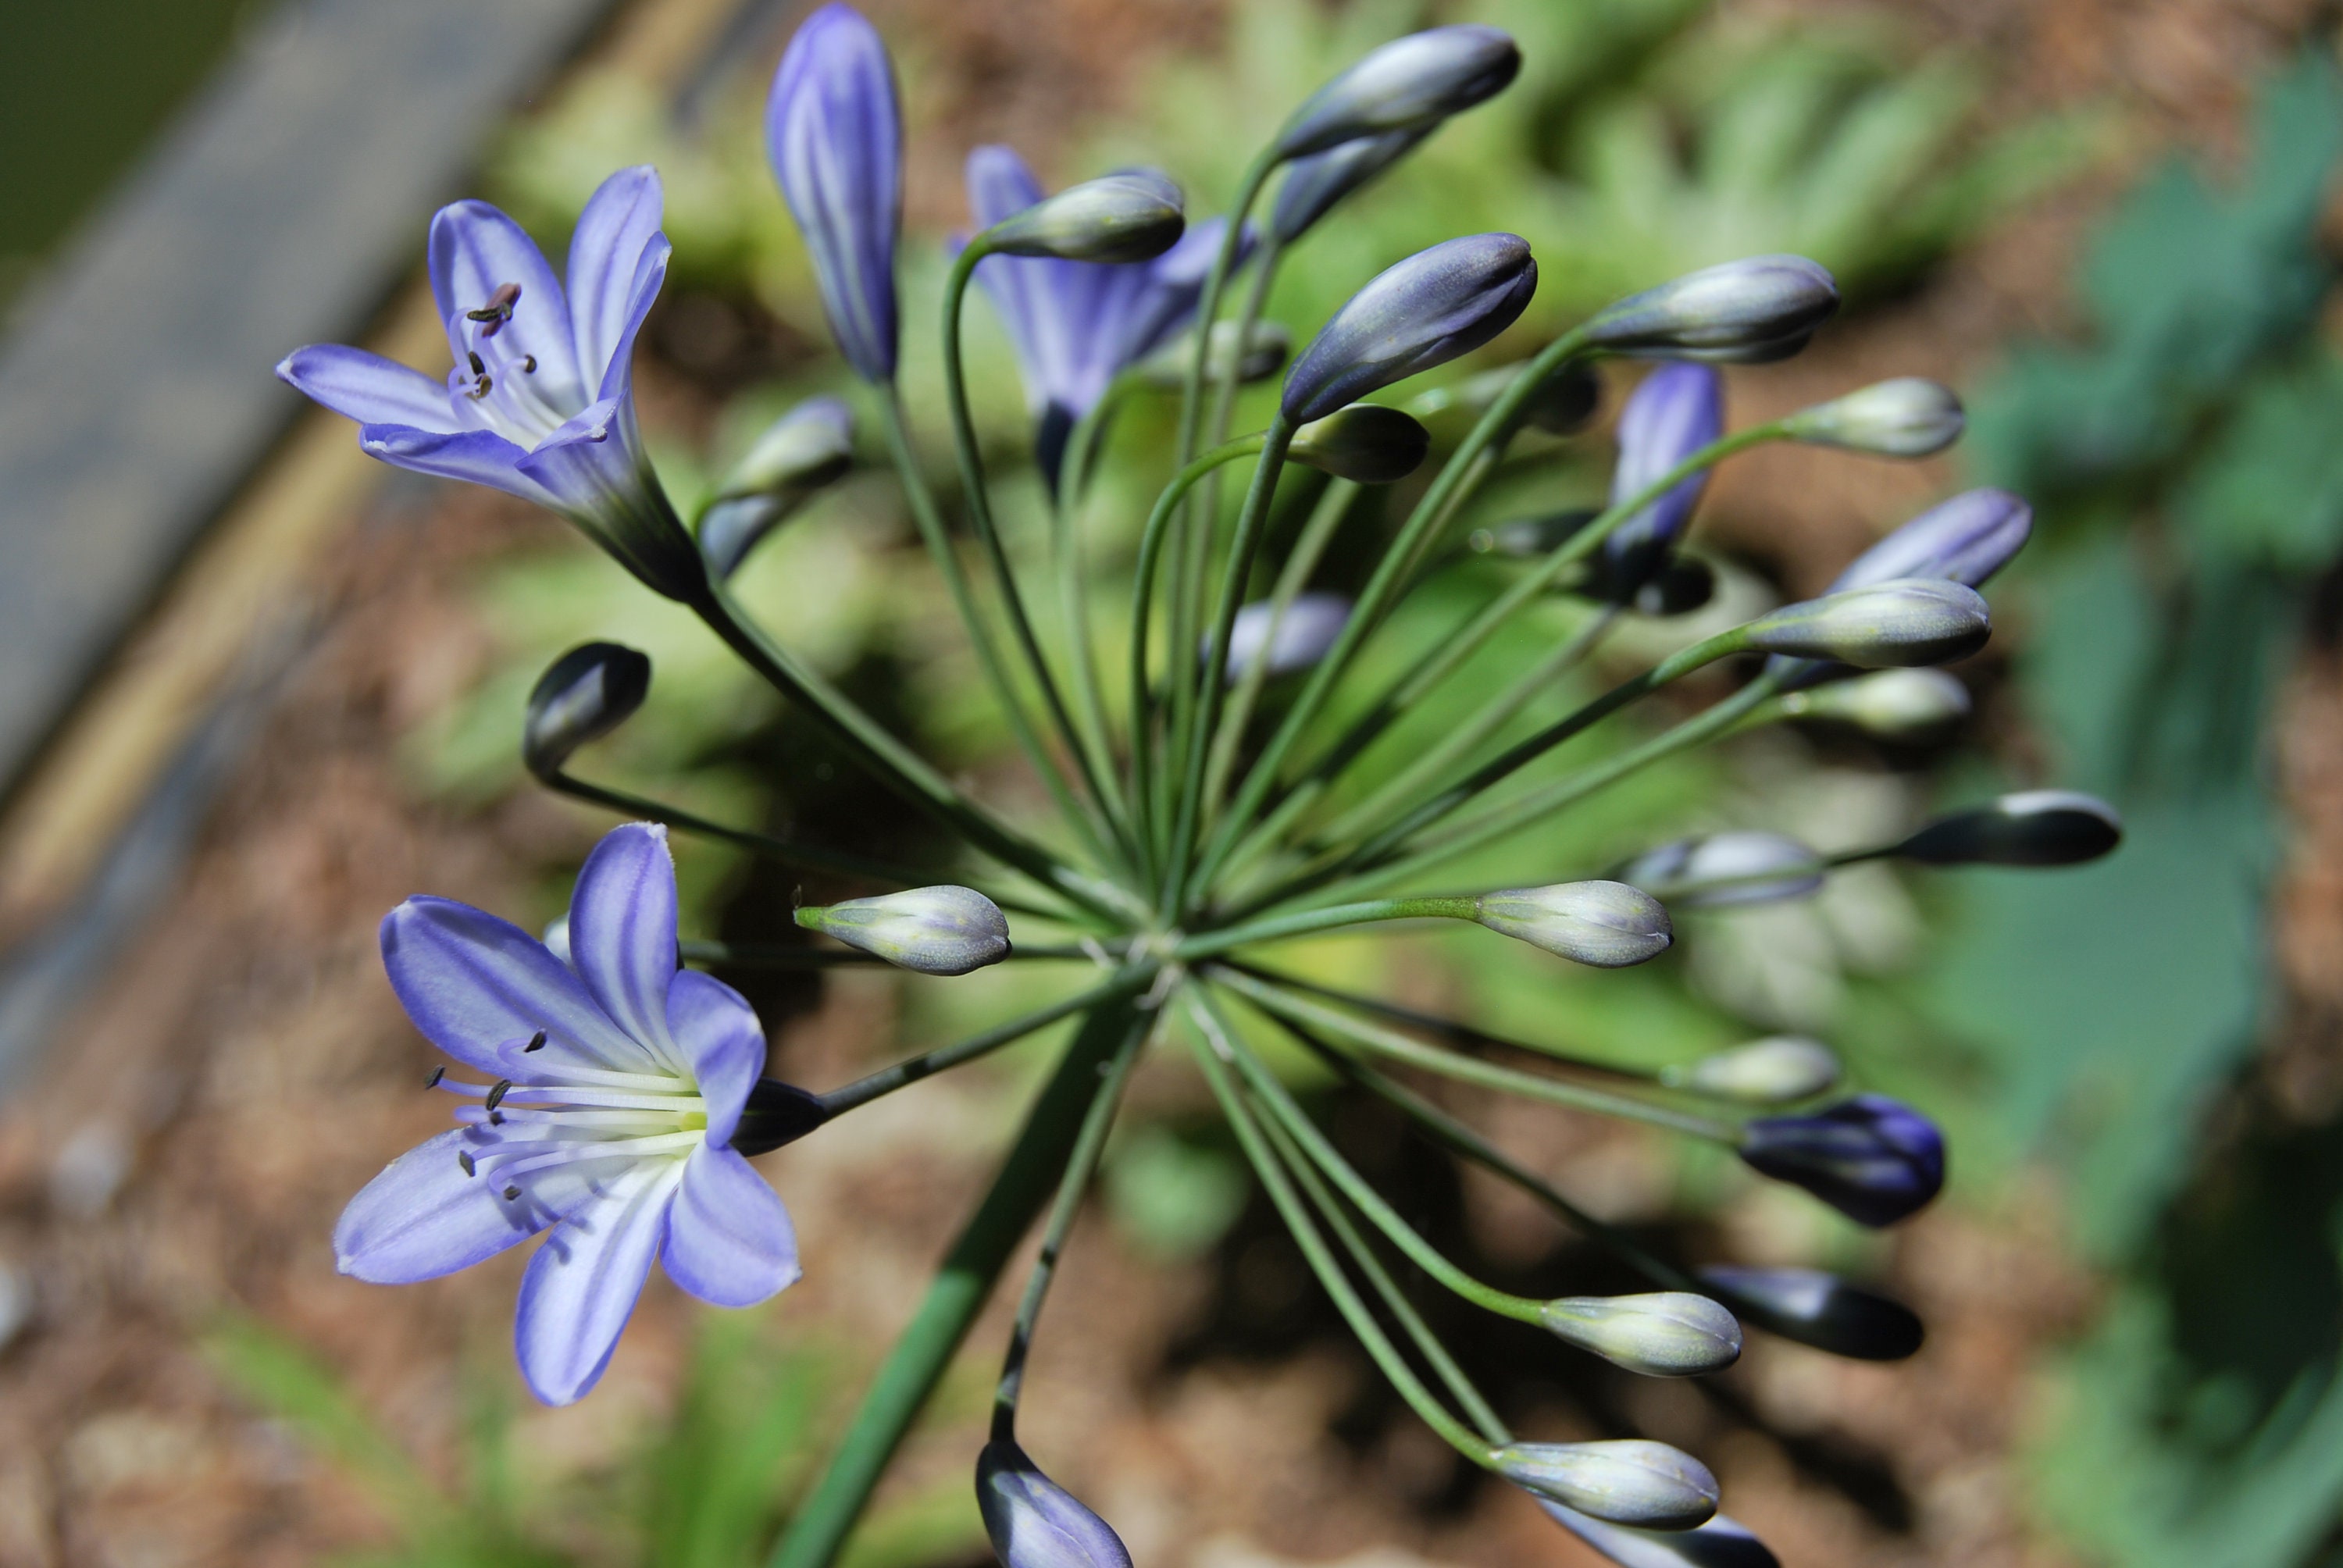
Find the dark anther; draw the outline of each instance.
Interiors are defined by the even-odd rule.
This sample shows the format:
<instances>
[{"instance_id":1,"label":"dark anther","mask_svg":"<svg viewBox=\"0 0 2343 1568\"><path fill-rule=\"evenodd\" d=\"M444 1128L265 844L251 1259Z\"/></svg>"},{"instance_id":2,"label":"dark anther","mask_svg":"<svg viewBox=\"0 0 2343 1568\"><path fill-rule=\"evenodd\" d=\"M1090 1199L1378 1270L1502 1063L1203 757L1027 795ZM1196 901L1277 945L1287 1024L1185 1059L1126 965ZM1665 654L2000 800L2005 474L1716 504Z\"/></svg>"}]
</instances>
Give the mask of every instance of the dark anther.
<instances>
[{"instance_id":1,"label":"dark anther","mask_svg":"<svg viewBox=\"0 0 2343 1568\"><path fill-rule=\"evenodd\" d=\"M467 357L472 375L477 378L486 377L486 370L483 359L476 351L468 350Z\"/></svg>"},{"instance_id":2,"label":"dark anther","mask_svg":"<svg viewBox=\"0 0 2343 1568\"><path fill-rule=\"evenodd\" d=\"M537 367L537 362L533 355L524 355L519 362L519 367L524 374L533 374Z\"/></svg>"},{"instance_id":3,"label":"dark anther","mask_svg":"<svg viewBox=\"0 0 2343 1568\"><path fill-rule=\"evenodd\" d=\"M548 1030L538 1029L523 1049L525 1053L537 1051L544 1048L548 1040Z\"/></svg>"},{"instance_id":4,"label":"dark anther","mask_svg":"<svg viewBox=\"0 0 2343 1568\"><path fill-rule=\"evenodd\" d=\"M516 1184L508 1184L503 1191L502 1196L508 1201L513 1201L518 1199L521 1194L521 1189Z\"/></svg>"},{"instance_id":5,"label":"dark anther","mask_svg":"<svg viewBox=\"0 0 2343 1568\"><path fill-rule=\"evenodd\" d=\"M488 1113L489 1124L493 1126L500 1126L504 1124L506 1120L499 1111L492 1111Z\"/></svg>"},{"instance_id":6,"label":"dark anther","mask_svg":"<svg viewBox=\"0 0 2343 1568\"><path fill-rule=\"evenodd\" d=\"M501 1080L489 1090L485 1102L487 1109L492 1112L496 1111L513 1086L510 1080Z\"/></svg>"},{"instance_id":7,"label":"dark anther","mask_svg":"<svg viewBox=\"0 0 2343 1568\"><path fill-rule=\"evenodd\" d=\"M487 396L493 387L492 378L484 375L472 388L464 393L468 398L477 401Z\"/></svg>"},{"instance_id":8,"label":"dark anther","mask_svg":"<svg viewBox=\"0 0 2343 1568\"><path fill-rule=\"evenodd\" d=\"M493 337L512 316L514 307L521 295L521 286L515 283L508 282L498 286L484 307L465 312L467 319L486 324L479 336L484 339Z\"/></svg>"},{"instance_id":9,"label":"dark anther","mask_svg":"<svg viewBox=\"0 0 2343 1568\"><path fill-rule=\"evenodd\" d=\"M459 1150L458 1153L458 1161L467 1176L471 1177L477 1175L475 1162L469 1151L465 1150Z\"/></svg>"},{"instance_id":10,"label":"dark anther","mask_svg":"<svg viewBox=\"0 0 2343 1568\"><path fill-rule=\"evenodd\" d=\"M446 1070L444 1066L436 1066L427 1078L425 1086L427 1090L437 1087L445 1077Z\"/></svg>"}]
</instances>

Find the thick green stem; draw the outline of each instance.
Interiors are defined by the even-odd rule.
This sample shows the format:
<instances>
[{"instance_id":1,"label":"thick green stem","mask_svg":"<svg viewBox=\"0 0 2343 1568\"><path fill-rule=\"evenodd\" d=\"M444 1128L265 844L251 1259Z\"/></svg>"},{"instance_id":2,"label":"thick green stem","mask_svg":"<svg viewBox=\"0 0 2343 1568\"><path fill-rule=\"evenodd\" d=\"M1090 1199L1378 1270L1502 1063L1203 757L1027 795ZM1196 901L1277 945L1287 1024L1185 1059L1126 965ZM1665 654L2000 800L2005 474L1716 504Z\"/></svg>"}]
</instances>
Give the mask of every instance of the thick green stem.
<instances>
[{"instance_id":1,"label":"thick green stem","mask_svg":"<svg viewBox=\"0 0 2343 1568\"><path fill-rule=\"evenodd\" d=\"M1100 1072L1126 1041L1135 1023L1131 1007L1121 1003L1101 1006L1091 1013L1041 1094L990 1189L963 1230L862 1401L823 1474L796 1507L769 1560L770 1568L825 1568L834 1560L895 1451L948 1364L1063 1169L1098 1087Z\"/></svg>"}]
</instances>

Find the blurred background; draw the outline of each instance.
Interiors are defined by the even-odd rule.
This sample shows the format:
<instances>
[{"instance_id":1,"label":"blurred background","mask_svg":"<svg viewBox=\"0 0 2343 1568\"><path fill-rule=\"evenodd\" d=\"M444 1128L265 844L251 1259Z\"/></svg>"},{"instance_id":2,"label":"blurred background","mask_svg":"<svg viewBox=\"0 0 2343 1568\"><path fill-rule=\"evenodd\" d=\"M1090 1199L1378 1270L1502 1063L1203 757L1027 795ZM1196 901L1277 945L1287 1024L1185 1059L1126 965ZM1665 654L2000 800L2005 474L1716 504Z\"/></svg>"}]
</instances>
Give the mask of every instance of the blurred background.
<instances>
[{"instance_id":1,"label":"blurred background","mask_svg":"<svg viewBox=\"0 0 2343 1568\"><path fill-rule=\"evenodd\" d=\"M906 377L916 425L939 434L934 307L969 146L1011 141L1054 184L1141 158L1170 169L1209 213L1287 106L1364 48L1429 20L1489 20L1521 39L1524 75L1312 235L1269 309L1302 334L1389 260L1452 234L1507 227L1532 240L1543 279L1521 346L1614 296L1720 258L1798 250L1838 274L1849 309L1800 359L1727 374L1735 424L1895 374L1938 377L1969 402L1969 439L1920 466L1778 449L1735 460L1708 493L1696 537L1736 606L1814 591L1877 534L1957 487L2006 485L2037 507L2036 544L1996 586L1996 640L1964 668L1979 712L1947 745L1885 749L1837 734L1765 733L1665 770L1555 833L1555 853L1593 865L1694 826L1752 826L1855 842L1995 789L2058 783L2117 801L2130 838L2112 860L2049 877L1846 875L1815 901L1700 914L1667 961L1597 978L1490 943L1410 938L1374 977L1385 990L1634 1063L1675 1060L1757 1031L1809 1030L1948 1126L1954 1186L1938 1208L1883 1238L1660 1138L1564 1114L1458 1101L1595 1212L1697 1256L1829 1266L1888 1282L1930 1325L1917 1358L1865 1366L1767 1340L1700 1387L1603 1376L1514 1335L1450 1322L1466 1361L1544 1434L1638 1431L1697 1451L1786 1564L2343 1565L2343 305L2334 265L2343 101L2331 6L2286 0L866 0L900 65L909 126ZM528 785L516 752L521 698L555 653L590 636L645 648L659 671L649 708L592 758L598 776L722 817L903 858L907 827L700 632L544 513L367 463L345 422L300 407L268 368L303 341L357 341L437 371L446 353L417 266L432 207L486 194L553 245L609 169L656 163L677 257L638 370L655 457L687 504L790 400L847 385L762 152L757 116L798 0L5 0L0 15L0 1564L752 1564L950 1235L1050 1048L1041 1040L869 1110L761 1162L796 1214L809 1274L767 1308L714 1313L656 1280L599 1392L561 1412L528 1401L507 1343L518 1258L396 1292L339 1279L327 1241L347 1195L445 1115L414 1087L431 1060L381 979L374 923L423 890L542 923L607 819ZM1035 1352L1027 1445L1156 1568L1593 1563L1515 1493L1481 1484L1388 1396L1311 1282L1185 1072L1146 1069ZM768 622L948 764L1012 797L1021 787L885 477L872 469L791 521L736 579ZM944 983L856 972L741 975L789 1079L820 1085L1033 1004L1024 972ZM1328 1102L1339 1139L1447 1250L1505 1288L1543 1294L1626 1289L1626 1275L1503 1190L1457 1177L1364 1108ZM849 1549L853 1568L967 1568L988 1558L968 1481L1003 1322L981 1325ZM688 935L783 940L792 878L679 839ZM977 307L970 373L1013 506L1038 498L1004 338ZM1602 427L1485 501L1494 522L1598 498L1610 457ZM1104 484L1142 509L1169 421L1142 409ZM1395 664L1453 614L1436 583L1393 628ZM1688 633L1659 621L1619 639L1622 660ZM1304 960L1331 979L1364 960L1332 941Z\"/></svg>"}]
</instances>

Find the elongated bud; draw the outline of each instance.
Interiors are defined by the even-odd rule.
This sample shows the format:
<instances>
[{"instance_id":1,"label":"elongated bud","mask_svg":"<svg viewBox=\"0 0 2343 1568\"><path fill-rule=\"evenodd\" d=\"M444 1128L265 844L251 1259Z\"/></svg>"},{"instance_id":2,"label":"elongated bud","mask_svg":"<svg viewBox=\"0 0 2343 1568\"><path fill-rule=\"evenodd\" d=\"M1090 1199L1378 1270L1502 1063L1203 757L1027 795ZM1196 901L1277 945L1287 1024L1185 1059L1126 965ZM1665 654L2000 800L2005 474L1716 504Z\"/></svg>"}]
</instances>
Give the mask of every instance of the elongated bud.
<instances>
[{"instance_id":1,"label":"elongated bud","mask_svg":"<svg viewBox=\"0 0 2343 1568\"><path fill-rule=\"evenodd\" d=\"M1669 903L1691 908L1732 906L1804 897L1822 887L1826 868L1817 851L1786 836L1755 831L1733 831L1676 840L1647 851L1618 869L1616 878Z\"/></svg>"},{"instance_id":2,"label":"elongated bud","mask_svg":"<svg viewBox=\"0 0 2343 1568\"><path fill-rule=\"evenodd\" d=\"M964 887L944 885L850 900L826 907L804 906L795 911L796 923L916 972L946 976L963 974L1008 958L1011 949L1008 925L1001 910L983 895Z\"/></svg>"},{"instance_id":3,"label":"elongated bud","mask_svg":"<svg viewBox=\"0 0 2343 1568\"><path fill-rule=\"evenodd\" d=\"M1116 1533L1103 1520L1041 1472L1012 1440L995 1439L982 1450L976 1467L976 1487L980 1511L994 1551L1003 1568L1131 1568L1131 1557Z\"/></svg>"},{"instance_id":4,"label":"elongated bud","mask_svg":"<svg viewBox=\"0 0 2343 1568\"><path fill-rule=\"evenodd\" d=\"M698 532L701 550L719 575L729 577L755 545L817 493L843 476L852 465L854 425L850 408L837 397L818 397L798 404L774 422L726 476L717 498L700 518Z\"/></svg>"},{"instance_id":5,"label":"elongated bud","mask_svg":"<svg viewBox=\"0 0 2343 1568\"><path fill-rule=\"evenodd\" d=\"M1417 32L1374 49L1318 90L1295 111L1279 135L1274 147L1280 156L1294 160L1361 137L1431 126L1495 95L1513 81L1520 67L1519 51L1510 35L1488 26L1461 24Z\"/></svg>"},{"instance_id":6,"label":"elongated bud","mask_svg":"<svg viewBox=\"0 0 2343 1568\"><path fill-rule=\"evenodd\" d=\"M1547 1302L1541 1307L1541 1321L1561 1339L1643 1375L1668 1377L1694 1375L1721 1370L1736 1361L1743 1346L1740 1327L1727 1310L1704 1296L1680 1291L1612 1297L1571 1297Z\"/></svg>"},{"instance_id":7,"label":"elongated bud","mask_svg":"<svg viewBox=\"0 0 2343 1568\"><path fill-rule=\"evenodd\" d=\"M996 254L1101 263L1131 263L1151 260L1178 242L1185 225L1181 192L1168 178L1150 169L1114 173L1076 185L1026 207L984 231L976 241Z\"/></svg>"},{"instance_id":8,"label":"elongated bud","mask_svg":"<svg viewBox=\"0 0 2343 1568\"><path fill-rule=\"evenodd\" d=\"M1787 435L1801 442L1882 456L1921 457L1941 451L1957 440L1965 429L1965 414L1959 400L1948 388L1934 381L1914 377L1886 380L1789 416L1783 423Z\"/></svg>"},{"instance_id":9,"label":"elongated bud","mask_svg":"<svg viewBox=\"0 0 2343 1568\"><path fill-rule=\"evenodd\" d=\"M1918 1351L1925 1340L1925 1325L1908 1307L1885 1295L1825 1272L1806 1269L1718 1266L1699 1270L1699 1278L1745 1321L1799 1343L1845 1358L1881 1362L1905 1359Z\"/></svg>"},{"instance_id":10,"label":"elongated bud","mask_svg":"<svg viewBox=\"0 0 2343 1568\"><path fill-rule=\"evenodd\" d=\"M1642 1440L1615 1440L1574 1443L1514 1442L1496 1451L1495 1468L1510 1481L1540 1498L1560 1503L1601 1521L1645 1529L1690 1530L1713 1517L1720 1493L1713 1473L1695 1459L1667 1444Z\"/></svg>"},{"instance_id":11,"label":"elongated bud","mask_svg":"<svg viewBox=\"0 0 2343 1568\"><path fill-rule=\"evenodd\" d=\"M1926 668L1882 670L1784 696L1782 708L1785 716L1848 724L1877 739L1902 741L1926 739L1939 735L1971 712L1972 703L1966 686L1948 672Z\"/></svg>"},{"instance_id":12,"label":"elongated bud","mask_svg":"<svg viewBox=\"0 0 2343 1568\"><path fill-rule=\"evenodd\" d=\"M1620 1568L1780 1568L1778 1558L1747 1528L1720 1513L1693 1530L1672 1532L1641 1530L1608 1523L1545 1499L1538 1499L1539 1505L1550 1517Z\"/></svg>"},{"instance_id":13,"label":"elongated bud","mask_svg":"<svg viewBox=\"0 0 2343 1568\"><path fill-rule=\"evenodd\" d=\"M1876 1094L1859 1094L1809 1114L1761 1118L1745 1126L1738 1151L1744 1161L1765 1175L1799 1186L1862 1224L1876 1228L1896 1223L1927 1205L1941 1190L1946 1167L1942 1135L1930 1121L1902 1102Z\"/></svg>"},{"instance_id":14,"label":"elongated bud","mask_svg":"<svg viewBox=\"0 0 2343 1568\"><path fill-rule=\"evenodd\" d=\"M1617 302L1597 314L1584 329L1592 345L1616 353L1732 363L1763 363L1795 356L1839 307L1839 293L1829 271L1802 256L1769 255L1731 262L1696 271Z\"/></svg>"},{"instance_id":15,"label":"elongated bud","mask_svg":"<svg viewBox=\"0 0 2343 1568\"><path fill-rule=\"evenodd\" d=\"M1712 367L1700 364L1674 362L1660 365L1640 383L1622 410L1618 430L1618 454L1609 498L1615 507L1642 492L1723 434L1723 377ZM1705 469L1684 479L1614 528L1602 543L1612 597L1627 598L1664 565L1675 540L1682 535L1708 482Z\"/></svg>"},{"instance_id":16,"label":"elongated bud","mask_svg":"<svg viewBox=\"0 0 2343 1568\"><path fill-rule=\"evenodd\" d=\"M1286 378L1282 407L1286 417L1298 425L1319 418L1383 387L1454 359L1490 342L1520 317L1535 288L1537 270L1527 243L1515 235L1498 233L1459 237L1435 246L1401 261L1369 282L1325 324Z\"/></svg>"},{"instance_id":17,"label":"elongated bud","mask_svg":"<svg viewBox=\"0 0 2343 1568\"><path fill-rule=\"evenodd\" d=\"M1232 681L1243 678L1266 648L1269 676L1275 677L1308 668L1323 658L1345 627L1353 607L1350 599L1334 593L1312 592L1296 595L1280 618L1271 599L1242 606L1232 628L1227 678ZM1209 637L1199 656L1209 658Z\"/></svg>"},{"instance_id":18,"label":"elongated bud","mask_svg":"<svg viewBox=\"0 0 2343 1568\"><path fill-rule=\"evenodd\" d=\"M1432 126L1419 127L1353 139L1290 164L1269 219L1269 230L1282 246L1299 238L1332 207L1374 179L1430 135Z\"/></svg>"},{"instance_id":19,"label":"elongated bud","mask_svg":"<svg viewBox=\"0 0 2343 1568\"><path fill-rule=\"evenodd\" d=\"M1664 1070L1660 1081L1668 1086L1745 1103L1781 1104L1809 1099L1831 1089L1839 1080L1842 1066L1835 1052L1818 1041L1801 1037L1781 1036L1763 1039L1704 1057L1690 1064Z\"/></svg>"},{"instance_id":20,"label":"elongated bud","mask_svg":"<svg viewBox=\"0 0 2343 1568\"><path fill-rule=\"evenodd\" d=\"M1389 484L1406 477L1421 465L1430 447L1430 435L1422 424L1399 409L1373 404L1353 404L1300 427L1287 454L1292 459L1359 484Z\"/></svg>"},{"instance_id":21,"label":"elongated bud","mask_svg":"<svg viewBox=\"0 0 2343 1568\"><path fill-rule=\"evenodd\" d=\"M538 679L527 700L521 754L529 771L543 780L556 777L577 749L613 730L639 709L647 695L652 668L647 655L616 643L592 642L565 652Z\"/></svg>"},{"instance_id":22,"label":"elongated bud","mask_svg":"<svg viewBox=\"0 0 2343 1568\"><path fill-rule=\"evenodd\" d=\"M1292 333L1282 324L1260 320L1246 327L1232 320L1213 323L1207 346L1206 379L1212 384L1225 378L1234 358L1238 381L1247 385L1274 376L1285 364L1292 351ZM1195 345L1192 333L1163 346L1135 367L1138 374L1150 385L1168 391L1182 388Z\"/></svg>"},{"instance_id":23,"label":"elongated bud","mask_svg":"<svg viewBox=\"0 0 2343 1568\"><path fill-rule=\"evenodd\" d=\"M1522 405L1521 422L1549 434L1566 435L1584 427L1600 404L1602 385L1594 369L1573 361L1541 379ZM1425 421L1478 419L1526 372L1523 364L1517 363L1483 371L1453 383L1417 393L1405 404L1406 411Z\"/></svg>"},{"instance_id":24,"label":"elongated bud","mask_svg":"<svg viewBox=\"0 0 2343 1568\"><path fill-rule=\"evenodd\" d=\"M1783 607L1740 628L1745 646L1752 649L1870 668L1907 667L1938 664L1958 659L1980 648L1991 635L1990 611L1982 598L1966 586L1942 578L1900 578L1828 594L1819 598Z\"/></svg>"},{"instance_id":25,"label":"elongated bud","mask_svg":"<svg viewBox=\"0 0 2343 1568\"><path fill-rule=\"evenodd\" d=\"M1973 588L1981 587L2016 555L2030 536L2032 511L2022 498L2004 489L1982 488L1961 493L1903 524L1855 559L1832 585L1833 592L1899 578L1942 578Z\"/></svg>"},{"instance_id":26,"label":"elongated bud","mask_svg":"<svg viewBox=\"0 0 2343 1568\"><path fill-rule=\"evenodd\" d=\"M1578 962L1600 968L1619 968L1644 962L1668 949L1674 937L1666 909L1647 893L1619 881L1588 880L1535 888L1502 890L1480 895L1473 918L1487 928Z\"/></svg>"},{"instance_id":27,"label":"elongated bud","mask_svg":"<svg viewBox=\"0 0 2343 1568\"><path fill-rule=\"evenodd\" d=\"M1939 819L1913 834L1893 851L1898 858L1935 865L1976 864L2023 867L2059 867L2099 859L2118 846L2123 831L2120 818L2111 806L2087 794L2056 789L2007 794L1984 807Z\"/></svg>"}]
</instances>

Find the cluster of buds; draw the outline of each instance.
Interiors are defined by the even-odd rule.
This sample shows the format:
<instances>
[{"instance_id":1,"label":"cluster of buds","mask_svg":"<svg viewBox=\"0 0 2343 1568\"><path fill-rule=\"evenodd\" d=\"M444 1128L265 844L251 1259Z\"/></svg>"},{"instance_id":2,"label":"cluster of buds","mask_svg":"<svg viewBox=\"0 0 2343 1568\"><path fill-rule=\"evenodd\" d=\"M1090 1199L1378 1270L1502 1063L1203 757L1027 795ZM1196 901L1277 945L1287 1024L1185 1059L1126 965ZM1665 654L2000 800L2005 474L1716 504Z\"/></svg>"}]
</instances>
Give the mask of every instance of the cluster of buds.
<instances>
[{"instance_id":1,"label":"cluster of buds","mask_svg":"<svg viewBox=\"0 0 2343 1568\"><path fill-rule=\"evenodd\" d=\"M1853 862L2049 867L2107 854L2122 829L2101 802L2060 791L2016 793L1878 844L1824 850L1774 833L1717 832L1512 889L1442 886L1463 855L1513 841L1651 764L1760 723L1819 719L1900 743L1945 734L1969 709L1954 664L1991 635L1983 586L2026 542L2031 514L2016 496L1975 490L1923 513L1861 556L1826 591L1690 643L1519 739L1513 719L1593 658L1619 619L1705 600L1711 577L1682 547L1715 467L1773 440L1915 458L1959 437L1960 404L1934 382L1892 379L1765 424L1730 429L1717 364L1762 365L1799 352L1838 307L1831 276L1805 257L1767 256L1706 268L1616 302L1508 366L1397 391L1513 329L1539 284L1529 244L1504 232L1449 238L1368 278L1286 365L1292 335L1261 315L1276 266L1361 187L1515 76L1513 41L1487 26L1434 27L1373 51L1299 107L1249 167L1229 213L1192 225L1182 192L1153 170L1123 170L1048 195L1010 148L977 148L968 167L974 230L958 244L943 297L942 367L972 558L964 558L914 451L897 395L901 135L891 63L868 21L832 3L799 27L771 87L768 147L857 394L806 403L757 440L688 526L641 457L628 375L633 337L665 274L655 175L614 176L580 220L564 289L529 239L491 208L459 203L434 224L431 271L465 374L446 386L347 349L299 350L286 378L364 423L367 448L396 463L507 487L568 514L653 588L682 602L878 784L965 846L950 865L903 865L746 830L577 778L570 765L651 695L650 661L618 644L587 644L550 668L528 702L522 751L540 780L629 816L588 862L568 919L541 940L465 905L414 899L384 922L385 962L418 1027L487 1082L432 1081L462 1100L456 1130L401 1158L354 1201L336 1237L343 1269L370 1281L430 1278L546 1231L522 1292L518 1344L531 1387L558 1403L594 1385L653 1261L704 1300L744 1305L798 1277L787 1211L741 1157L809 1134L841 1114L1065 1020L1076 1028L1001 1171L779 1548L781 1568L823 1568L1026 1231L1045 1215L975 1477L985 1525L1008 1568L1129 1568L1115 1531L1040 1470L1016 1436L1026 1349L1137 1059L1159 1040L1183 1043L1307 1264L1398 1393L1463 1459L1532 1495L1560 1525L1622 1564L1771 1563L1698 1459L1644 1439L1551 1442L1513 1432L1418 1312L1388 1258L1470 1303L1642 1376L1705 1376L1734 1364L1752 1327L1845 1357L1891 1361L1918 1349L1919 1320L1885 1294L1826 1273L1674 1260L1596 1221L1427 1092L1444 1079L1706 1140L1867 1227L1898 1224L1935 1199L1946 1180L1944 1140L1920 1111L1855 1086L1824 1042L1777 1036L1644 1074L1302 979L1273 962L1279 942L1379 922L1460 921L1596 970L1651 962L1679 940L1670 910L1806 898ZM759 540L852 465L858 421L875 420L981 672L1053 811L991 806L934 767L744 611L727 582ZM1493 1288L1446 1256L1327 1137L1261 1047L1279 1036L1401 1111L1420 1135L1516 1184L1650 1279L1642 1292L1534 1301ZM762 1078L764 1040L744 1001L694 965L862 963L945 978L1001 962L1071 964L1081 981L1022 1018L821 1092ZM1061 647L1047 647L995 514L960 363L961 314L972 284L990 298L1018 350L1046 493ZM764 950L679 938L669 827L874 890L794 910L806 944ZM1178 396L1175 463L1138 533L1126 646L1101 658L1081 553L1110 422L1131 402ZM1577 432L1598 401L1603 360L1655 360L1624 403L1610 500L1602 509L1466 528L1469 508L1522 431ZM1413 591L1479 552L1465 624L1377 691L1360 656ZM1530 607L1561 591L1584 600L1578 628L1477 708L1458 711L1450 678ZM1739 661L1730 695L1593 763L1555 765L1571 740L1699 670ZM1312 584L1361 495L1413 474L1443 457L1352 593ZM1267 546L1272 505L1307 486L1316 499L1280 562ZM1283 371L1265 427L1235 430L1240 387ZM1229 467L1249 474L1232 518L1207 482Z\"/></svg>"}]
</instances>

